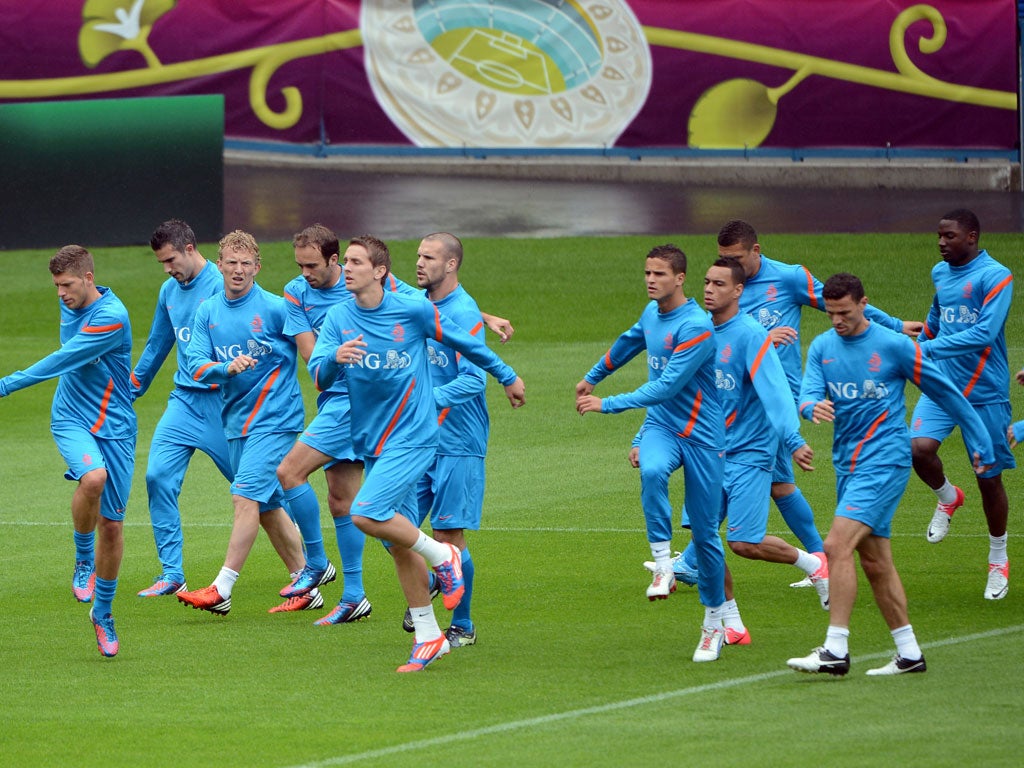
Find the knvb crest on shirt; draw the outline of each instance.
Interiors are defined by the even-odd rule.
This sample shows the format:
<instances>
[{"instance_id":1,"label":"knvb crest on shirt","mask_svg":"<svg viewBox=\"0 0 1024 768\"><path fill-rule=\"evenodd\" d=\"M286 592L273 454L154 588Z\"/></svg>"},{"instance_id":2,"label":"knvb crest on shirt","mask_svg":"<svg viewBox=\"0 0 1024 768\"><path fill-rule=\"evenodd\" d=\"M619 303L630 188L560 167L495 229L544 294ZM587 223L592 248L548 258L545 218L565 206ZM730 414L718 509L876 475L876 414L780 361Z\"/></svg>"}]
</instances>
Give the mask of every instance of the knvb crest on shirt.
<instances>
[{"instance_id":1,"label":"knvb crest on shirt","mask_svg":"<svg viewBox=\"0 0 1024 768\"><path fill-rule=\"evenodd\" d=\"M767 301L776 301L778 294L778 290L773 282L767 288L765 292L765 297Z\"/></svg>"},{"instance_id":2,"label":"knvb crest on shirt","mask_svg":"<svg viewBox=\"0 0 1024 768\"><path fill-rule=\"evenodd\" d=\"M719 360L722 364L727 364L731 361L732 349L731 344L727 344L722 350Z\"/></svg>"},{"instance_id":3,"label":"knvb crest on shirt","mask_svg":"<svg viewBox=\"0 0 1024 768\"><path fill-rule=\"evenodd\" d=\"M258 314L253 316L250 325L253 333L257 335L263 333L263 322L261 317Z\"/></svg>"},{"instance_id":4,"label":"knvb crest on shirt","mask_svg":"<svg viewBox=\"0 0 1024 768\"><path fill-rule=\"evenodd\" d=\"M868 361L868 367L869 371L876 373L880 371L882 363L882 360L880 356L877 352L873 352Z\"/></svg>"},{"instance_id":5,"label":"knvb crest on shirt","mask_svg":"<svg viewBox=\"0 0 1024 768\"><path fill-rule=\"evenodd\" d=\"M829 395L832 400L844 399L848 400L865 399L882 399L888 396L889 392L884 382L877 382L866 378L859 384L855 382L828 382Z\"/></svg>"},{"instance_id":6,"label":"knvb crest on shirt","mask_svg":"<svg viewBox=\"0 0 1024 768\"><path fill-rule=\"evenodd\" d=\"M392 337L395 343L399 344L404 343L405 338L405 334L404 327L400 323L396 323L391 332Z\"/></svg>"}]
</instances>

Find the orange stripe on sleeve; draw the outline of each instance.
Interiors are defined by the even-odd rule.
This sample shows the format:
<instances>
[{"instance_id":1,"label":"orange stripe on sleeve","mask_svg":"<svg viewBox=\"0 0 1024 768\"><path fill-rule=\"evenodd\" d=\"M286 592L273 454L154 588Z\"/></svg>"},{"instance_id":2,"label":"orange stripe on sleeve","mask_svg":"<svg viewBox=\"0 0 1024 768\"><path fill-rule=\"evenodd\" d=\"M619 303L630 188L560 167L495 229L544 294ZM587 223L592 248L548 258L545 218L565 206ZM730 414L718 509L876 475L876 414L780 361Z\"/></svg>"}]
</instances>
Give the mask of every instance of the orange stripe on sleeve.
<instances>
[{"instance_id":1,"label":"orange stripe on sleeve","mask_svg":"<svg viewBox=\"0 0 1024 768\"><path fill-rule=\"evenodd\" d=\"M434 306L435 320L435 336L438 341L441 342L443 341L443 335L441 325L440 317L440 313L436 306Z\"/></svg>"},{"instance_id":2,"label":"orange stripe on sleeve","mask_svg":"<svg viewBox=\"0 0 1024 768\"><path fill-rule=\"evenodd\" d=\"M297 306L302 306L298 299L286 292L284 292L283 295L285 299Z\"/></svg>"},{"instance_id":3,"label":"orange stripe on sleeve","mask_svg":"<svg viewBox=\"0 0 1024 768\"><path fill-rule=\"evenodd\" d=\"M97 419L90 429L90 433L97 434L105 421L110 398L114 388L114 382L112 378L108 381L100 406L100 411Z\"/></svg>"},{"instance_id":4,"label":"orange stripe on sleeve","mask_svg":"<svg viewBox=\"0 0 1024 768\"><path fill-rule=\"evenodd\" d=\"M993 288L986 296L983 302L983 305L988 303L991 300L1010 284L1013 280L1012 274L1007 276L1007 277Z\"/></svg>"},{"instance_id":5,"label":"orange stripe on sleeve","mask_svg":"<svg viewBox=\"0 0 1024 768\"><path fill-rule=\"evenodd\" d=\"M205 364L199 368L193 377L194 380L199 381L205 371L215 366L220 364L216 362L210 362Z\"/></svg>"},{"instance_id":6,"label":"orange stripe on sleeve","mask_svg":"<svg viewBox=\"0 0 1024 768\"><path fill-rule=\"evenodd\" d=\"M374 451L374 456L380 455L387 440L394 429L411 395L415 388L416 381L414 378L407 389L399 406L384 432Z\"/></svg>"},{"instance_id":7,"label":"orange stripe on sleeve","mask_svg":"<svg viewBox=\"0 0 1024 768\"><path fill-rule=\"evenodd\" d=\"M751 380L753 380L759 368L768 349L772 344L771 337L767 337L759 350L751 367L750 376Z\"/></svg>"},{"instance_id":8,"label":"orange stripe on sleeve","mask_svg":"<svg viewBox=\"0 0 1024 768\"><path fill-rule=\"evenodd\" d=\"M280 366L272 372L263 388L251 413L242 428L242 436L246 435L249 427L259 412L268 394L280 373Z\"/></svg>"},{"instance_id":9,"label":"orange stripe on sleeve","mask_svg":"<svg viewBox=\"0 0 1024 768\"><path fill-rule=\"evenodd\" d=\"M921 380L922 361L923 355L919 345L915 340L914 344L915 350L915 358L913 370L913 383L919 387Z\"/></svg>"},{"instance_id":10,"label":"orange stripe on sleeve","mask_svg":"<svg viewBox=\"0 0 1024 768\"><path fill-rule=\"evenodd\" d=\"M738 410L734 410L733 412L729 414L725 421L726 428L730 428L735 421L737 416Z\"/></svg>"},{"instance_id":11,"label":"orange stripe on sleeve","mask_svg":"<svg viewBox=\"0 0 1024 768\"><path fill-rule=\"evenodd\" d=\"M438 418L438 425L439 427L443 424L447 417L451 409L450 408L445 408L439 413Z\"/></svg>"},{"instance_id":12,"label":"orange stripe on sleeve","mask_svg":"<svg viewBox=\"0 0 1024 768\"><path fill-rule=\"evenodd\" d=\"M807 292L810 306L814 308L819 308L814 289L814 278L806 267L802 267L807 281Z\"/></svg>"},{"instance_id":13,"label":"orange stripe on sleeve","mask_svg":"<svg viewBox=\"0 0 1024 768\"><path fill-rule=\"evenodd\" d=\"M698 390L692 406L689 419L686 426L680 436L685 438L689 437L697 421L701 407L703 394L701 390Z\"/></svg>"},{"instance_id":14,"label":"orange stripe on sleeve","mask_svg":"<svg viewBox=\"0 0 1024 768\"><path fill-rule=\"evenodd\" d=\"M122 322L113 324L102 326L85 326L80 330L84 333L91 333L95 334L106 333L124 328Z\"/></svg>"},{"instance_id":15,"label":"orange stripe on sleeve","mask_svg":"<svg viewBox=\"0 0 1024 768\"><path fill-rule=\"evenodd\" d=\"M673 349L673 353L685 350L691 347L695 346L711 337L711 331L705 331L705 332L693 338L683 342L678 345Z\"/></svg>"}]
</instances>

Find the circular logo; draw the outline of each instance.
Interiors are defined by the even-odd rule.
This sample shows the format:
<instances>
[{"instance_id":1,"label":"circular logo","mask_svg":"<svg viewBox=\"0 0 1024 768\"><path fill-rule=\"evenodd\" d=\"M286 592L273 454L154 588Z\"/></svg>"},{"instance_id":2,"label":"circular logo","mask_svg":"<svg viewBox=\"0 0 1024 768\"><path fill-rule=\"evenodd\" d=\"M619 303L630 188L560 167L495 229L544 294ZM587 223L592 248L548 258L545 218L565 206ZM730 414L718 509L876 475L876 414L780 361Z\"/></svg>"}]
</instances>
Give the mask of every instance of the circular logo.
<instances>
[{"instance_id":1,"label":"circular logo","mask_svg":"<svg viewBox=\"0 0 1024 768\"><path fill-rule=\"evenodd\" d=\"M543 147L612 145L641 108L649 91L652 67L649 50L640 24L623 0L599 0L585 6L575 0L378 0L362 3L360 28L363 38L366 70L377 101L403 133L419 146Z\"/></svg>"}]
</instances>

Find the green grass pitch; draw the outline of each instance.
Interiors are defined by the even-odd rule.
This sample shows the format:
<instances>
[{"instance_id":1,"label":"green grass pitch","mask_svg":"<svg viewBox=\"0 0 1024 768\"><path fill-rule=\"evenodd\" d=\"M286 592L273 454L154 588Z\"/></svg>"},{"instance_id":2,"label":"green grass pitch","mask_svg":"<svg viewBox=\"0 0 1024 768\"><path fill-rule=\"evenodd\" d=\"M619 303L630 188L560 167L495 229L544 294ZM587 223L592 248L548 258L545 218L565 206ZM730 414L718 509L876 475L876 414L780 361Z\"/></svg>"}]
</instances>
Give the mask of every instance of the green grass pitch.
<instances>
[{"instance_id":1,"label":"green grass pitch","mask_svg":"<svg viewBox=\"0 0 1024 768\"><path fill-rule=\"evenodd\" d=\"M223 618L187 609L172 598L145 600L134 597L159 571L148 520L144 477L149 440L171 386L171 362L137 406L140 430L135 480L125 528L126 550L115 607L122 652L112 661L98 655L85 606L75 603L68 588L74 559L68 503L73 490L47 429L52 382L0 400L0 477L4 491L0 531L0 766L306 766L361 765L586 766L661 765L1012 766L1021 763L1024 668L1016 649L1024 636L1021 576L1015 569L1007 599L983 601L987 540L979 497L958 438L942 448L949 475L968 495L945 542L930 546L923 537L935 498L913 477L894 523L893 548L909 597L911 619L928 658L928 674L896 679L866 678L864 670L889 658L893 643L863 581L851 629L852 672L844 679L798 675L784 661L821 643L827 623L813 590L790 590L797 569L729 557L751 646L726 648L716 664L692 663L702 613L695 590L684 586L667 601L647 602L642 561L648 558L636 475L625 456L642 414L577 416L572 387L643 308L643 257L652 246L672 240L690 255L688 294L700 298L704 272L716 253L713 236L468 240L461 280L485 310L511 318L517 335L499 351L527 382L527 406L515 413L491 383L492 431L483 529L469 538L478 573L473 609L480 640L415 675L394 674L412 646L399 627L404 607L390 561L375 541L366 546L366 582L374 613L358 625L311 627L320 612L268 615L288 575L262 533L233 594L231 614ZM821 279L839 270L860 274L873 303L900 317L923 319L932 296L929 269L938 259L934 234L765 236L765 254L806 265ZM58 344L58 308L46 264L52 250L0 253L0 376L34 362ZM208 458L196 455L182 494L187 578L194 589L210 582L222 563L232 516L228 489ZM95 250L99 283L112 286L132 313L136 358L145 342L162 273L147 247ZM825 533L835 501L828 426L801 428L816 452L816 472L798 477ZM289 243L266 243L259 283L277 293L296 272ZM1009 556L1023 568L1021 471L1004 475L1011 501ZM981 245L1014 269L1024 248L1023 236L984 234ZM641 383L646 371L636 362L598 387L597 394L625 391ZM1024 367L1022 313L1015 307L1008 326L1011 368ZM412 279L416 241L391 242L397 275ZM804 344L828 326L823 313L804 312ZM1015 417L1024 419L1024 388L1012 385ZM769 530L793 541L773 507ZM325 509L325 542L338 558ZM341 592L334 583L324 591L329 605ZM672 487L677 507L683 493L680 477ZM313 391L303 373L308 412ZM322 476L314 482L324 506Z\"/></svg>"}]
</instances>

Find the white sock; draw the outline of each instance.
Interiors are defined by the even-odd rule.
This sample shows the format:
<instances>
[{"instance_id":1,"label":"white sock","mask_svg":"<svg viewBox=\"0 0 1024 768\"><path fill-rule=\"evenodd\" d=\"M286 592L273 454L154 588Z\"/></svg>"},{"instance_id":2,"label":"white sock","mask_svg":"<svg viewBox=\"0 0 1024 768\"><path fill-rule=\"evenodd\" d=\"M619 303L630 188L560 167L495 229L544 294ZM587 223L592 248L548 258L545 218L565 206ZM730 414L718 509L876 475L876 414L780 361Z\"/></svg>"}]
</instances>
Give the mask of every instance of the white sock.
<instances>
[{"instance_id":1,"label":"white sock","mask_svg":"<svg viewBox=\"0 0 1024 768\"><path fill-rule=\"evenodd\" d=\"M410 612L415 629L415 639L416 643L420 643L435 639L442 634L437 622L432 605L429 604L423 607L410 608Z\"/></svg>"},{"instance_id":2,"label":"white sock","mask_svg":"<svg viewBox=\"0 0 1024 768\"><path fill-rule=\"evenodd\" d=\"M950 504L956 501L956 487L947 480L949 479L944 477L944 483L939 489L933 489L940 503L945 504Z\"/></svg>"},{"instance_id":3,"label":"white sock","mask_svg":"<svg viewBox=\"0 0 1024 768\"><path fill-rule=\"evenodd\" d=\"M826 639L823 647L835 657L842 658L848 655L849 651L848 645L849 629L845 627L834 626L830 625L827 630Z\"/></svg>"},{"instance_id":4,"label":"white sock","mask_svg":"<svg viewBox=\"0 0 1024 768\"><path fill-rule=\"evenodd\" d=\"M446 561L451 557L451 552L448 546L439 542L428 536L424 532L420 531L417 542L411 548L411 550L420 554L425 558L430 565L435 567L440 565Z\"/></svg>"},{"instance_id":5,"label":"white sock","mask_svg":"<svg viewBox=\"0 0 1024 768\"><path fill-rule=\"evenodd\" d=\"M922 658L923 654L917 642L912 626L909 624L891 631L892 636L896 644L898 654L903 658L909 660L917 660Z\"/></svg>"},{"instance_id":6,"label":"white sock","mask_svg":"<svg viewBox=\"0 0 1024 768\"><path fill-rule=\"evenodd\" d=\"M661 570L671 570L671 541L650 542L650 548L655 564L656 569Z\"/></svg>"},{"instance_id":7,"label":"white sock","mask_svg":"<svg viewBox=\"0 0 1024 768\"><path fill-rule=\"evenodd\" d=\"M802 550L798 550L797 561L793 564L802 570L808 576L813 575L822 564L817 556L806 552Z\"/></svg>"},{"instance_id":8,"label":"white sock","mask_svg":"<svg viewBox=\"0 0 1024 768\"><path fill-rule=\"evenodd\" d=\"M230 597L232 592L233 587L239 576L239 573L223 566L213 583L222 598L226 599Z\"/></svg>"},{"instance_id":9,"label":"white sock","mask_svg":"<svg viewBox=\"0 0 1024 768\"><path fill-rule=\"evenodd\" d=\"M726 601L722 606L722 621L724 626L740 633L745 632L745 627L735 599Z\"/></svg>"},{"instance_id":10,"label":"white sock","mask_svg":"<svg viewBox=\"0 0 1024 768\"><path fill-rule=\"evenodd\" d=\"M990 542L990 546L989 563L994 564L1001 564L1008 561L1007 550L1007 534L1004 533L1002 536L989 536Z\"/></svg>"},{"instance_id":11,"label":"white sock","mask_svg":"<svg viewBox=\"0 0 1024 768\"><path fill-rule=\"evenodd\" d=\"M705 628L721 628L723 625L723 618L726 604L724 603L718 606L712 607L705 606L705 618L702 626Z\"/></svg>"}]
</instances>

